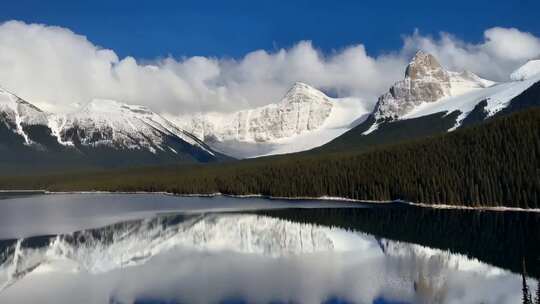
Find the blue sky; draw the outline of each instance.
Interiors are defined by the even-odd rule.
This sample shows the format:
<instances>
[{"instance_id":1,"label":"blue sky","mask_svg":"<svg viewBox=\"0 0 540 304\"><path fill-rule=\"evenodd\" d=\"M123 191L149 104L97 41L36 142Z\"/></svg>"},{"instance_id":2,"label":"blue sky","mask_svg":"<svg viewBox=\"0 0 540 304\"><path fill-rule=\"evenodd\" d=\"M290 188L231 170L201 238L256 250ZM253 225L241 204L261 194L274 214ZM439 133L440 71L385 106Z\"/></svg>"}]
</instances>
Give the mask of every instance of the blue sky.
<instances>
[{"instance_id":1,"label":"blue sky","mask_svg":"<svg viewBox=\"0 0 540 304\"><path fill-rule=\"evenodd\" d=\"M277 48L290 47L300 40L312 40L314 45L326 52L338 50L355 43L365 43L369 54L376 55L386 51L399 49L402 44L401 35L410 35L417 27L423 35L435 35L441 31L452 33L464 41L476 42L482 39L484 30L493 26L512 27L540 36L540 1L534 0L479 1L475 0L435 1L317 1L80 1L64 0L52 1L32 0L4 1L0 13L0 21L15 19L31 23L41 23L66 27L79 34L87 36L94 44L113 49L121 57L129 55L139 58L153 58L171 55L177 57L194 55L238 58L251 51L258 49L272 50Z\"/></svg>"}]
</instances>

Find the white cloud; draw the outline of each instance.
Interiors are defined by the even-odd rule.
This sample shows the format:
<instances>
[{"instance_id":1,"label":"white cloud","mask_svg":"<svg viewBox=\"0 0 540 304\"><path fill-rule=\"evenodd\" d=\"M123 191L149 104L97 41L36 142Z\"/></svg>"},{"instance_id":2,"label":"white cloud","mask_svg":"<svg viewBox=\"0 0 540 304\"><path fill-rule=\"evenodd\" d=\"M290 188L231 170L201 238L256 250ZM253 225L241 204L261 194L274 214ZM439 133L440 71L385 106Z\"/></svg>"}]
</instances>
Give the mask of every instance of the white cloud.
<instances>
[{"instance_id":1,"label":"white cloud","mask_svg":"<svg viewBox=\"0 0 540 304\"><path fill-rule=\"evenodd\" d=\"M65 28L11 21L0 25L0 86L17 93L22 97L46 109L57 110L71 104L87 102L93 98L112 98L129 103L146 105L159 112L177 114L201 111L227 111L258 106L277 101L294 81L303 81L341 96L357 96L373 104L378 96L403 75L404 67L415 50L422 48L436 55L446 67L456 70L468 69L484 77L496 80L506 80L511 71L527 60L540 55L540 40L533 35L516 29L494 28L486 30L483 41L477 44L467 43L447 33L441 33L438 38L423 36L417 32L405 37L402 49L375 57L368 55L363 44L353 45L326 55L317 49L308 41L302 41L287 49L282 49L272 52L257 50L235 60L202 57L156 59L151 65L142 64L131 57L119 58L114 51L96 46L84 37Z\"/></svg>"},{"instance_id":2,"label":"white cloud","mask_svg":"<svg viewBox=\"0 0 540 304\"><path fill-rule=\"evenodd\" d=\"M402 55L411 54L413 50L423 49L431 53L439 59L443 65L450 69L459 70L467 69L476 73L483 77L498 81L502 81L509 80L510 73L528 60L540 56L540 39L529 33L522 32L514 28L505 28L496 27L488 29L484 33L484 39L481 43L475 44L467 43L447 33L441 33L438 39L423 36L417 31L412 35L404 38L404 46L402 51Z\"/></svg>"}]
</instances>

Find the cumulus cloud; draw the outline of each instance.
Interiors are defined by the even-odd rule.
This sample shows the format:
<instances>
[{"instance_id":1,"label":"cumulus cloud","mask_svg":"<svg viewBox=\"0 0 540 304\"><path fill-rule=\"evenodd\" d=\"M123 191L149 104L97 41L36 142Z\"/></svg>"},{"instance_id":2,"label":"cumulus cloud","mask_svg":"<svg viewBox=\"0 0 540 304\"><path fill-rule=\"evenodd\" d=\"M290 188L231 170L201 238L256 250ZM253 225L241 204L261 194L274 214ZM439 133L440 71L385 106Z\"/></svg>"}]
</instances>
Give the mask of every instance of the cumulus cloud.
<instances>
[{"instance_id":1,"label":"cumulus cloud","mask_svg":"<svg viewBox=\"0 0 540 304\"><path fill-rule=\"evenodd\" d=\"M534 59L540 56L540 39L530 33L522 32L514 28L504 28L497 27L488 29L484 33L484 41L477 44L467 43L448 33L441 33L439 39L423 36L417 31L412 35L404 38L404 46L401 53L405 55L410 54L415 50L422 49L431 53L439 59L447 68L459 71L466 69L476 73L483 77L497 81L502 81L509 80L509 74L529 59Z\"/></svg>"},{"instance_id":2,"label":"cumulus cloud","mask_svg":"<svg viewBox=\"0 0 540 304\"><path fill-rule=\"evenodd\" d=\"M369 55L362 43L324 54L308 41L302 41L289 48L275 51L256 50L239 59L231 59L200 57L156 59L149 64L144 64L131 57L119 58L114 51L95 45L84 37L64 28L39 24L27 24L16 20L0 24L0 85L43 108L52 111L70 109L70 105L83 104L94 98L109 98L129 103L146 105L159 112L173 115L209 111L229 111L259 106L277 101L295 81L302 81L341 97L352 96L361 98L371 105L392 83L401 78L406 64L417 49L425 49L438 57L445 66L455 70L468 69L484 77L496 80L506 80L510 72L526 60L540 55L540 40L532 34L509 28L493 28L486 30L483 41L476 44L465 42L447 33L442 33L437 37L422 36L418 31L404 38L403 47L399 50L377 56Z\"/></svg>"}]
</instances>

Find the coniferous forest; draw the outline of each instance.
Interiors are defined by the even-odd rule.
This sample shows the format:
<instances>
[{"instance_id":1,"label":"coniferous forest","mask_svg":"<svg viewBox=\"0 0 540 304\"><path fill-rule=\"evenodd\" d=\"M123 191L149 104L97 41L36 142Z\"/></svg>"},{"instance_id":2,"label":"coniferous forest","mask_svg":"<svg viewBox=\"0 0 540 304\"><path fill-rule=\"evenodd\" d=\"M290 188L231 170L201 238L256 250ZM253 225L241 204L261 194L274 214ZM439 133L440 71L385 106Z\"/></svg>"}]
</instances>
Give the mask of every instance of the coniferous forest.
<instances>
[{"instance_id":1,"label":"coniferous forest","mask_svg":"<svg viewBox=\"0 0 540 304\"><path fill-rule=\"evenodd\" d=\"M192 194L217 193L242 195L253 194L281 197L309 197L332 196L363 200L405 200L419 203L476 206L500 206L526 208L540 208L540 108L534 108L442 135L395 145L380 146L372 149L359 151L353 149L336 152L304 153L214 164L127 169L111 171L10 177L0 177L0 189L46 189L54 191L98 190L117 191L164 191L180 194Z\"/></svg>"}]
</instances>

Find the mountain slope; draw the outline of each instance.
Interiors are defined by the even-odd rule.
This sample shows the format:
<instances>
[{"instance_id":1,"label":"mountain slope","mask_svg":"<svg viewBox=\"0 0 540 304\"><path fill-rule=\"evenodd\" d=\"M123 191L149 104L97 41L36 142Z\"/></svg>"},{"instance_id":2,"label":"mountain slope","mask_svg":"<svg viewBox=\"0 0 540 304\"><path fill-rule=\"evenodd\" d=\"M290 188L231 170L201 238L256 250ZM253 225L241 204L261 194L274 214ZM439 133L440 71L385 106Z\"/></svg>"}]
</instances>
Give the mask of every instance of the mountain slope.
<instances>
[{"instance_id":1,"label":"mountain slope","mask_svg":"<svg viewBox=\"0 0 540 304\"><path fill-rule=\"evenodd\" d=\"M25 127L35 125L43 125L47 123L47 115L38 108L12 94L0 88L0 120L6 128L13 130L14 133L22 137L25 145L30 145L35 144L30 138L25 129Z\"/></svg>"},{"instance_id":2,"label":"mountain slope","mask_svg":"<svg viewBox=\"0 0 540 304\"><path fill-rule=\"evenodd\" d=\"M156 162L190 161L203 162L221 158L222 156L214 152L206 145L187 132L180 129L164 118L145 107L124 104L110 100L94 100L77 111L66 115L54 116L49 122L49 126L57 137L59 142L67 146L71 146L84 153L92 156L97 161L101 158L122 161L123 154L128 156L125 161L135 165L140 164L151 163L153 158ZM97 150L99 155L95 155Z\"/></svg>"},{"instance_id":3,"label":"mountain slope","mask_svg":"<svg viewBox=\"0 0 540 304\"><path fill-rule=\"evenodd\" d=\"M213 148L232 156L242 158L273 154L280 154L296 152L313 148L321 145L340 135L352 127L356 120L361 119L368 111L360 100L352 99L337 99L328 97L322 92L306 84L297 82L285 95L280 102L249 110L245 110L227 114L213 113L180 118L177 123Z\"/></svg>"},{"instance_id":4,"label":"mountain slope","mask_svg":"<svg viewBox=\"0 0 540 304\"><path fill-rule=\"evenodd\" d=\"M213 151L205 144L189 133L180 129L162 117L144 107L128 105L108 100L95 100L73 113L58 115L46 113L33 105L4 90L0 90L0 162L0 166L6 171L23 171L45 169L105 167L115 167L183 162L206 162L228 158Z\"/></svg>"}]
</instances>

